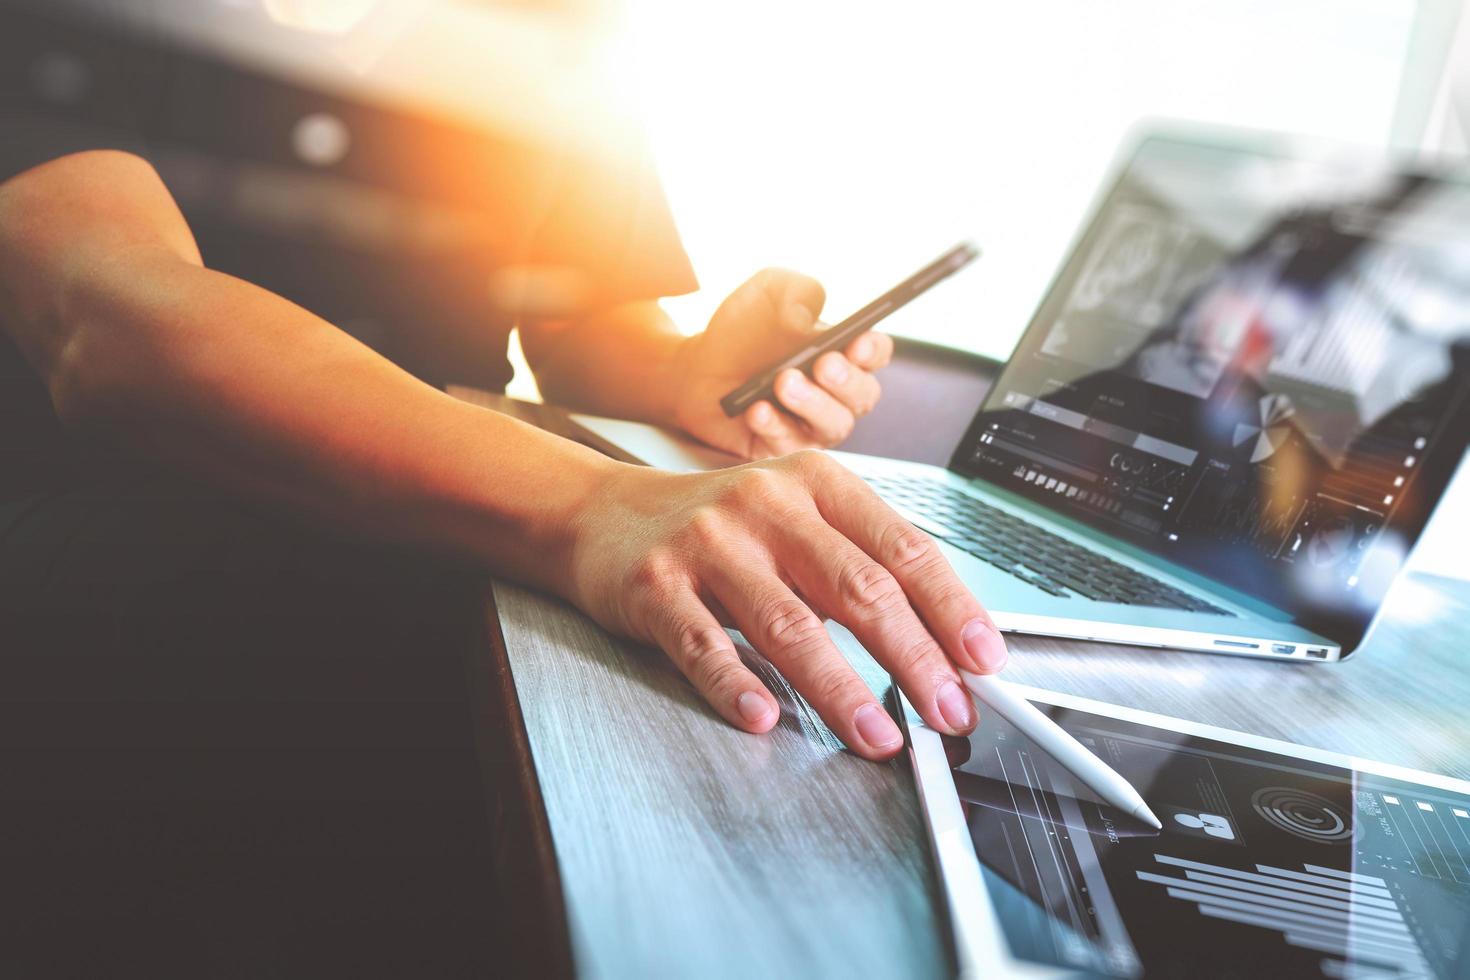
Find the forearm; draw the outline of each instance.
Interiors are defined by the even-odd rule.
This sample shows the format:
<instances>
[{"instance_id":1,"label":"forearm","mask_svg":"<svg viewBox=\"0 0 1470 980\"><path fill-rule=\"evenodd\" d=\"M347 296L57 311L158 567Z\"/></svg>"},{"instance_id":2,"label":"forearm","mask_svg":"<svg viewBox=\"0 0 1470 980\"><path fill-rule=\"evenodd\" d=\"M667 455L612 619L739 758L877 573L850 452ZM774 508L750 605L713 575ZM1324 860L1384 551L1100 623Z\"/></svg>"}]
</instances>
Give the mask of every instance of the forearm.
<instances>
[{"instance_id":1,"label":"forearm","mask_svg":"<svg viewBox=\"0 0 1470 980\"><path fill-rule=\"evenodd\" d=\"M522 343L544 398L556 404L596 413L670 425L674 423L674 404L680 348L685 339L656 302L626 304L567 324L540 323L522 325Z\"/></svg>"},{"instance_id":2,"label":"forearm","mask_svg":"<svg viewBox=\"0 0 1470 980\"><path fill-rule=\"evenodd\" d=\"M247 498L361 533L464 555L493 571L545 586L558 586L569 558L571 518L614 465L594 453L495 413L459 402L415 379L329 324L269 292L201 267L186 228L175 236L167 216L72 215L24 198L12 186L0 199L0 326L20 347L47 385L63 421L83 434L125 446Z\"/></svg>"},{"instance_id":3,"label":"forearm","mask_svg":"<svg viewBox=\"0 0 1470 980\"><path fill-rule=\"evenodd\" d=\"M325 322L262 289L210 271L157 257L121 262L75 295L73 351L82 367L68 413L70 421L245 495L377 536L464 554L497 572L544 585L553 584L567 558L569 519L609 467L602 457L504 416L459 402L415 379ZM130 280L150 283L147 290L132 288Z\"/></svg>"}]
</instances>

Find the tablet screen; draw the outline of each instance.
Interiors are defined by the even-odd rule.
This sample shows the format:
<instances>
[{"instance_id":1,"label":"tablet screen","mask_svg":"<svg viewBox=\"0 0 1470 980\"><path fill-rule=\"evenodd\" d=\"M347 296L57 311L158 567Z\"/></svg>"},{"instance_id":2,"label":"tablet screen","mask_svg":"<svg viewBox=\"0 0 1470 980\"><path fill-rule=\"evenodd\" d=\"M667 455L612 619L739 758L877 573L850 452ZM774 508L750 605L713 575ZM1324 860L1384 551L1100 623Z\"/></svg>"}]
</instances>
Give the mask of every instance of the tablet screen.
<instances>
[{"instance_id":1,"label":"tablet screen","mask_svg":"<svg viewBox=\"0 0 1470 980\"><path fill-rule=\"evenodd\" d=\"M955 779L986 887L1015 957L1112 976L1323 976L1327 978L1470 975L1470 796L1073 710L1038 705L1138 788L1165 826L1158 832L1091 798L1061 767L990 711L972 739L951 746Z\"/></svg>"}]
</instances>

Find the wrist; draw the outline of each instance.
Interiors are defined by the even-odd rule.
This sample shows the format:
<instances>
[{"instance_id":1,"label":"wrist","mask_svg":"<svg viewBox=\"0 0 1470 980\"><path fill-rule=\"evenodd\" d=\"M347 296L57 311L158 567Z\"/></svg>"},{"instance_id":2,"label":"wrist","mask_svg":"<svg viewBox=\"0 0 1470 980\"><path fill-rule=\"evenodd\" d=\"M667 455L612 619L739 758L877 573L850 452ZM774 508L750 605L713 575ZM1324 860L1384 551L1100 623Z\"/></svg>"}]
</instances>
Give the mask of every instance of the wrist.
<instances>
[{"instance_id":1,"label":"wrist","mask_svg":"<svg viewBox=\"0 0 1470 980\"><path fill-rule=\"evenodd\" d=\"M691 387L691 380L697 376L695 368L699 358L699 349L704 339L702 333L682 338L668 353L664 369L667 375L665 383L667 395L665 412L660 418L660 424L685 431L692 431L691 411L698 405L696 394Z\"/></svg>"},{"instance_id":2,"label":"wrist","mask_svg":"<svg viewBox=\"0 0 1470 980\"><path fill-rule=\"evenodd\" d=\"M656 354L648 396L652 422L665 427L681 428L682 403L699 336L672 335Z\"/></svg>"},{"instance_id":3,"label":"wrist","mask_svg":"<svg viewBox=\"0 0 1470 980\"><path fill-rule=\"evenodd\" d=\"M607 485L623 471L641 469L497 412L464 406L470 416L462 437L431 456L439 461L416 479L417 492L430 498L419 525L438 524L437 535L492 574L569 597L583 513L605 494Z\"/></svg>"},{"instance_id":4,"label":"wrist","mask_svg":"<svg viewBox=\"0 0 1470 980\"><path fill-rule=\"evenodd\" d=\"M529 491L532 502L520 544L526 573L520 576L524 580L579 604L578 570L595 522L593 516L600 502L609 496L613 486L644 467L621 462L574 443L567 459L548 460L550 468Z\"/></svg>"},{"instance_id":5,"label":"wrist","mask_svg":"<svg viewBox=\"0 0 1470 980\"><path fill-rule=\"evenodd\" d=\"M683 367L690 338L683 337L655 302L628 304L588 318L558 336L555 348L543 350L533 362L543 397L554 403L600 414L664 425L674 424L683 387Z\"/></svg>"},{"instance_id":6,"label":"wrist","mask_svg":"<svg viewBox=\"0 0 1470 980\"><path fill-rule=\"evenodd\" d=\"M602 474L596 490L570 519L560 571L553 589L605 626L627 633L621 585L627 572L618 566L618 557L630 544L636 549L662 514L663 483L675 475L651 467L618 463Z\"/></svg>"}]
</instances>

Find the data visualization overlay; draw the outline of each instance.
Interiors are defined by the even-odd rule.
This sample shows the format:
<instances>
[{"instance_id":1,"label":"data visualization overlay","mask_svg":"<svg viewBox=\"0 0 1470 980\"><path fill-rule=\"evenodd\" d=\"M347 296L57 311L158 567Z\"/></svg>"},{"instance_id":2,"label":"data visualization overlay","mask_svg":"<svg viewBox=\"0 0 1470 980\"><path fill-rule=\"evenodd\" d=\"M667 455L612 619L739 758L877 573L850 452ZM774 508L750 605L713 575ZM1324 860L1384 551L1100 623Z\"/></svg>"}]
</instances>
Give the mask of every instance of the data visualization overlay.
<instances>
[{"instance_id":1,"label":"data visualization overlay","mask_svg":"<svg viewBox=\"0 0 1470 980\"><path fill-rule=\"evenodd\" d=\"M984 879L1014 956L1115 977L1316 976L1335 978L1470 976L1470 796L1041 704L1060 724L1134 784L1165 825L1159 832L1095 800L1052 760L992 713L986 713L954 775Z\"/></svg>"}]
</instances>

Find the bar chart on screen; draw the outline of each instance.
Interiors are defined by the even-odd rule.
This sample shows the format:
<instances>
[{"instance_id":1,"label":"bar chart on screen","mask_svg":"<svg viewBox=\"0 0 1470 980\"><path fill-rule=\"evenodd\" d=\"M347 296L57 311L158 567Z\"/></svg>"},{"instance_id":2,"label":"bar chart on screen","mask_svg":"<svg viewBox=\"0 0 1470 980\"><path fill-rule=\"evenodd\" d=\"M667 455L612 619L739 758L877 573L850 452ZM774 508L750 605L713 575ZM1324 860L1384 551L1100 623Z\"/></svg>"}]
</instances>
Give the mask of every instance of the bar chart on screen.
<instances>
[{"instance_id":1,"label":"bar chart on screen","mask_svg":"<svg viewBox=\"0 0 1470 980\"><path fill-rule=\"evenodd\" d=\"M1378 980L1389 977L1470 978L1470 792L1452 781L1412 780L1363 768L1335 767L1206 738L1170 739L1164 730L1068 711L1058 712L1059 722L1143 790L1165 824L1159 831L1133 831L1103 804L1086 801L1017 735L994 720L985 720L955 778L990 894L1014 956L1115 977L1324 977L1328 980Z\"/></svg>"},{"instance_id":2,"label":"bar chart on screen","mask_svg":"<svg viewBox=\"0 0 1470 980\"><path fill-rule=\"evenodd\" d=\"M1395 865L1426 880L1470 884L1470 809L1436 800L1410 797L1406 794L1382 793L1360 794L1358 809L1365 817L1378 820L1390 837L1397 838L1403 852ZM1393 860L1388 854L1381 859Z\"/></svg>"},{"instance_id":3,"label":"bar chart on screen","mask_svg":"<svg viewBox=\"0 0 1470 980\"><path fill-rule=\"evenodd\" d=\"M1169 897L1196 905L1201 916L1279 932L1287 945L1326 954L1320 965L1324 976L1336 978L1416 977L1433 975L1399 906L1383 878L1309 864L1291 870L1257 863L1250 871L1157 854L1153 856L1166 873L1138 870L1138 879L1163 886Z\"/></svg>"}]
</instances>

